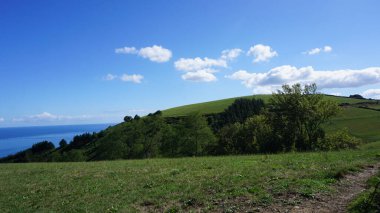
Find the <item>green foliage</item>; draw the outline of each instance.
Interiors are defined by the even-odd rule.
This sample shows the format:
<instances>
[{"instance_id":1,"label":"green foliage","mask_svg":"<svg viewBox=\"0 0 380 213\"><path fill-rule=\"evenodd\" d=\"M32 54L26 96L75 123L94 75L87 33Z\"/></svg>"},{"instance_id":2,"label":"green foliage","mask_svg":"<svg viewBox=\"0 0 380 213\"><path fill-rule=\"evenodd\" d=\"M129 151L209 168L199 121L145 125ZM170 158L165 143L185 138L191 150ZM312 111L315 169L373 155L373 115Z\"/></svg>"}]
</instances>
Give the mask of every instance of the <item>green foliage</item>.
<instances>
[{"instance_id":1,"label":"green foliage","mask_svg":"<svg viewBox=\"0 0 380 213\"><path fill-rule=\"evenodd\" d=\"M221 115L224 124L228 124L237 123L235 122L243 123L245 122L247 118L260 114L261 111L264 107L264 101L261 99L247 99L239 98L241 99L236 99Z\"/></svg>"},{"instance_id":2,"label":"green foliage","mask_svg":"<svg viewBox=\"0 0 380 213\"><path fill-rule=\"evenodd\" d=\"M319 150L332 150L349 149L353 149L358 148L358 147L362 142L361 140L353 136L352 136L348 133L348 129L344 129L332 134L328 134L325 138L319 140L315 148Z\"/></svg>"},{"instance_id":3,"label":"green foliage","mask_svg":"<svg viewBox=\"0 0 380 213\"><path fill-rule=\"evenodd\" d=\"M60 157L59 161L68 162L77 162L86 161L86 157L82 150L72 149L74 150L71 150L62 154Z\"/></svg>"},{"instance_id":4,"label":"green foliage","mask_svg":"<svg viewBox=\"0 0 380 213\"><path fill-rule=\"evenodd\" d=\"M38 154L49 151L54 149L55 147L53 143L48 141L43 141L32 145L31 152L32 150L32 153Z\"/></svg>"},{"instance_id":5,"label":"green foliage","mask_svg":"<svg viewBox=\"0 0 380 213\"><path fill-rule=\"evenodd\" d=\"M59 143L59 148L61 149L65 148L68 144L66 140L64 139L62 139Z\"/></svg>"},{"instance_id":6,"label":"green foliage","mask_svg":"<svg viewBox=\"0 0 380 213\"><path fill-rule=\"evenodd\" d=\"M123 122L128 122L134 119L130 116L125 116L123 120L125 121Z\"/></svg>"},{"instance_id":7,"label":"green foliage","mask_svg":"<svg viewBox=\"0 0 380 213\"><path fill-rule=\"evenodd\" d=\"M85 133L83 134L74 136L73 140L70 143L67 148L68 149L78 149L82 148L86 145L96 140L96 133Z\"/></svg>"},{"instance_id":8,"label":"green foliage","mask_svg":"<svg viewBox=\"0 0 380 213\"><path fill-rule=\"evenodd\" d=\"M207 153L207 149L214 146L216 139L212 131L208 126L206 118L199 113L192 113L181 121L178 127L178 132L180 135L179 141L180 145L180 153L186 156L192 156L203 155Z\"/></svg>"},{"instance_id":9,"label":"green foliage","mask_svg":"<svg viewBox=\"0 0 380 213\"><path fill-rule=\"evenodd\" d=\"M324 133L322 125L338 113L339 109L337 103L323 99L323 95L317 94L317 88L315 84L305 85L303 88L299 83L292 86L284 85L283 88L273 95L270 101L270 112L269 116L270 122L273 128L274 134L285 151L310 150L315 146L319 138L322 138Z\"/></svg>"}]
</instances>

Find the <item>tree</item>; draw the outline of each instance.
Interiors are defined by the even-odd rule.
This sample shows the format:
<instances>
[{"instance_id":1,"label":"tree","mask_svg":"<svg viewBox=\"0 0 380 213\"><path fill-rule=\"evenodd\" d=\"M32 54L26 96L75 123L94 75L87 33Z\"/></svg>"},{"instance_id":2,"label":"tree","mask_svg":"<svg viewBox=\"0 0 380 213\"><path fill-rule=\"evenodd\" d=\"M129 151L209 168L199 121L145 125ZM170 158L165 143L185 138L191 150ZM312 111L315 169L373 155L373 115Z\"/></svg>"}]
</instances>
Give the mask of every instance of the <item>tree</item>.
<instances>
[{"instance_id":1,"label":"tree","mask_svg":"<svg viewBox=\"0 0 380 213\"><path fill-rule=\"evenodd\" d=\"M124 118L124 122L128 122L133 120L131 116L125 116Z\"/></svg>"},{"instance_id":2,"label":"tree","mask_svg":"<svg viewBox=\"0 0 380 213\"><path fill-rule=\"evenodd\" d=\"M73 140L72 140L68 146L69 149L79 149L88 144L96 140L96 133L85 133L83 134L74 136Z\"/></svg>"},{"instance_id":3,"label":"tree","mask_svg":"<svg viewBox=\"0 0 380 213\"><path fill-rule=\"evenodd\" d=\"M66 140L64 139L63 139L59 142L59 146L61 150L62 149L65 148L68 144Z\"/></svg>"},{"instance_id":4,"label":"tree","mask_svg":"<svg viewBox=\"0 0 380 213\"><path fill-rule=\"evenodd\" d=\"M228 154L240 154L237 149L237 145L242 138L239 137L242 131L243 127L243 125L239 123L238 123L226 125L219 131L218 136L219 140L218 141L216 150L216 154L223 154L221 155Z\"/></svg>"},{"instance_id":5,"label":"tree","mask_svg":"<svg viewBox=\"0 0 380 213\"><path fill-rule=\"evenodd\" d=\"M210 146L213 146L216 139L212 131L208 125L206 118L199 113L193 113L183 119L179 127L180 131L179 132L181 136L181 140L180 144L181 148L181 153L185 155L191 156L195 156L205 154Z\"/></svg>"},{"instance_id":6,"label":"tree","mask_svg":"<svg viewBox=\"0 0 380 213\"><path fill-rule=\"evenodd\" d=\"M140 118L140 116L136 114L134 117L134 120L139 120Z\"/></svg>"},{"instance_id":7,"label":"tree","mask_svg":"<svg viewBox=\"0 0 380 213\"><path fill-rule=\"evenodd\" d=\"M285 151L304 150L310 150L316 145L318 138L322 138L324 136L324 132L322 128L322 124L328 121L333 116L337 114L339 110L337 103L327 100L325 100L323 95L317 93L317 88L316 84L305 85L303 88L299 83L291 86L285 85L273 95L270 101L270 121L277 140L279 141Z\"/></svg>"},{"instance_id":8,"label":"tree","mask_svg":"<svg viewBox=\"0 0 380 213\"><path fill-rule=\"evenodd\" d=\"M349 98L363 99L364 99L363 96L362 96L359 94L353 94L355 95L350 95Z\"/></svg>"},{"instance_id":9,"label":"tree","mask_svg":"<svg viewBox=\"0 0 380 213\"><path fill-rule=\"evenodd\" d=\"M32 145L31 151L34 153L42 153L48 151L53 150L55 147L53 143L48 141L43 141Z\"/></svg>"}]
</instances>

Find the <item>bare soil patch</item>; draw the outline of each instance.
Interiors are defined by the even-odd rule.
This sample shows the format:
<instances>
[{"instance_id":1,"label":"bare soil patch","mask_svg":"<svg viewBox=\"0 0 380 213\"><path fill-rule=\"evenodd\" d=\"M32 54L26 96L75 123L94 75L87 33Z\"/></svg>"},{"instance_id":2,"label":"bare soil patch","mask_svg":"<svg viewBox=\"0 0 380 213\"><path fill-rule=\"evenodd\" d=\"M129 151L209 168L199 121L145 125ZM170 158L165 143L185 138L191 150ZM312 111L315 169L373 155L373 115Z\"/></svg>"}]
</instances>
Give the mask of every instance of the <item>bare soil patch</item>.
<instances>
[{"instance_id":1,"label":"bare soil patch","mask_svg":"<svg viewBox=\"0 0 380 213\"><path fill-rule=\"evenodd\" d=\"M295 198L290 197L284 198L281 203L274 204L269 206L262 209L257 209L256 212L276 212L305 213L323 213L332 212L336 213L341 212L347 212L348 205L355 197L366 189L366 181L372 176L379 170L380 164L376 164L376 165L364 167L361 171L347 174L343 176L339 182L333 186L333 193L327 194L318 194L312 199L304 199L300 201L299 198L293 197ZM295 205L286 205L286 203L299 203Z\"/></svg>"}]
</instances>

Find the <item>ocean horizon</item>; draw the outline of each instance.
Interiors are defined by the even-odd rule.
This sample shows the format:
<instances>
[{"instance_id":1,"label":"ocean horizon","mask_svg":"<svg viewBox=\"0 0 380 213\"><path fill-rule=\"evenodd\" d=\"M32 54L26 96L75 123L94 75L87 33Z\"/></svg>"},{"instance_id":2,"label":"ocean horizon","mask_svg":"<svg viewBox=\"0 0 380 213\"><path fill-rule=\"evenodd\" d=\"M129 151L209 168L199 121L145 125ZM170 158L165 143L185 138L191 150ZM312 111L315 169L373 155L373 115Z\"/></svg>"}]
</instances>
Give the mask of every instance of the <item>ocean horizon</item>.
<instances>
[{"instance_id":1,"label":"ocean horizon","mask_svg":"<svg viewBox=\"0 0 380 213\"><path fill-rule=\"evenodd\" d=\"M65 139L68 143L72 140L74 136L81 134L86 133L98 132L105 129L110 126L114 125L116 124L106 124L91 124L69 125L42 126L16 127L0 127L0 157L4 157L13 154L31 147L34 144L43 141L51 141L57 147L62 139Z\"/></svg>"}]
</instances>

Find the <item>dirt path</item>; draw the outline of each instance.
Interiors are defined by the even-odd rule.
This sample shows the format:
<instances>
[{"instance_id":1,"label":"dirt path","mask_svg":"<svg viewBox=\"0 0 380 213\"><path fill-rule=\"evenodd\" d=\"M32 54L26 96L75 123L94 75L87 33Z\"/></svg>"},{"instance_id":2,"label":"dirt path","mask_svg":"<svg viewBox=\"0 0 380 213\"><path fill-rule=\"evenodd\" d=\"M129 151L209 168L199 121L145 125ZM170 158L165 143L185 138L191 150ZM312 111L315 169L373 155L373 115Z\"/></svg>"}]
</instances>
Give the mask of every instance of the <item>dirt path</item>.
<instances>
[{"instance_id":1,"label":"dirt path","mask_svg":"<svg viewBox=\"0 0 380 213\"><path fill-rule=\"evenodd\" d=\"M316 196L314 200L307 200L303 201L300 205L291 207L287 206L272 206L264 210L264 212L279 212L302 213L312 213L316 212L320 213L335 212L347 212L347 207L350 202L360 193L365 190L366 182L370 177L374 175L379 170L380 164L374 166L370 166L365 168L359 172L349 174L343 177L334 187L336 192L330 195L321 194Z\"/></svg>"}]
</instances>

